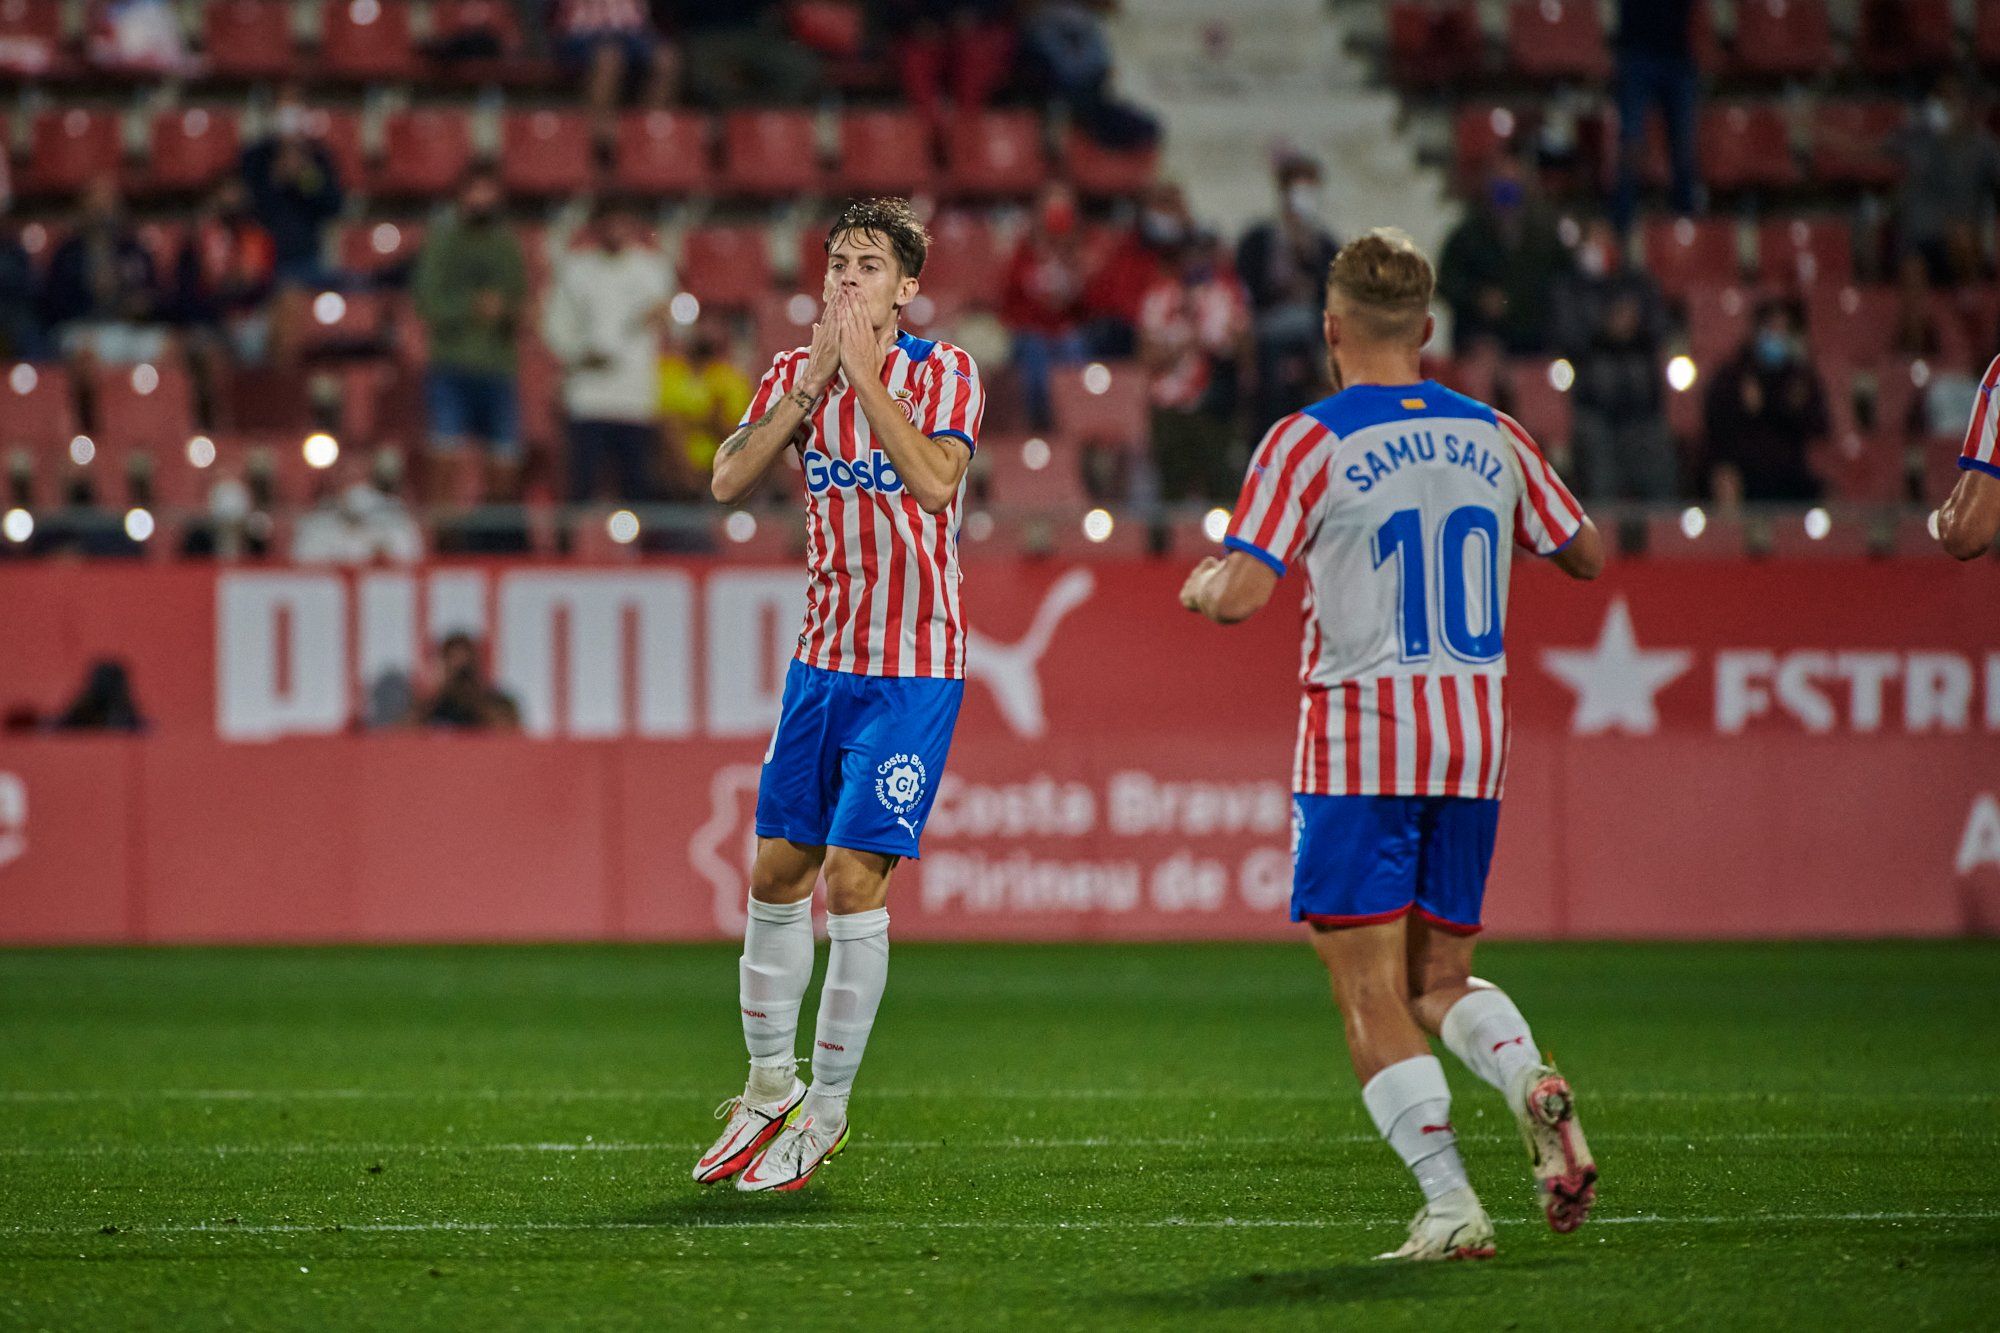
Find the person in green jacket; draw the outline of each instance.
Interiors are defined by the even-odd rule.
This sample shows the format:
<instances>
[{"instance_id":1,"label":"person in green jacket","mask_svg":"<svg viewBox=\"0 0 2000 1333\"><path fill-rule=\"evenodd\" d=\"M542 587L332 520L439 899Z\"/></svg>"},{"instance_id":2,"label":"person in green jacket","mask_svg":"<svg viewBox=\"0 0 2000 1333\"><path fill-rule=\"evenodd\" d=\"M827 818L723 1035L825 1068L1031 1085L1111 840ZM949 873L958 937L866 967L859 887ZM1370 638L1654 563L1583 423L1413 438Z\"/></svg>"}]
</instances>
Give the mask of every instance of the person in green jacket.
<instances>
[{"instance_id":1,"label":"person in green jacket","mask_svg":"<svg viewBox=\"0 0 2000 1333\"><path fill-rule=\"evenodd\" d=\"M414 307L428 329L430 358L426 395L431 450L451 465L432 467L434 500L464 494L455 483L468 442L476 442L487 456L486 495L495 500L517 499L522 457L517 388L517 338L527 301L525 260L519 240L501 215L501 187L494 172L478 167L462 183L455 217L429 234L420 252L413 279Z\"/></svg>"}]
</instances>

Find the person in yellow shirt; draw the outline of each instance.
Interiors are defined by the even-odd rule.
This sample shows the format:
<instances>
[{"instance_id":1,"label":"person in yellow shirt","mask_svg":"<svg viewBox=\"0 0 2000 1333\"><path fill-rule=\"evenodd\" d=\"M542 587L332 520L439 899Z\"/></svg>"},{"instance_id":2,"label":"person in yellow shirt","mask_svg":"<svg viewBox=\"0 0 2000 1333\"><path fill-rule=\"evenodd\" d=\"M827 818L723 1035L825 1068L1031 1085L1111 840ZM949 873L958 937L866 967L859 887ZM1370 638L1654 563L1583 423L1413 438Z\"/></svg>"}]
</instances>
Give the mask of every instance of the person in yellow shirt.
<instances>
[{"instance_id":1,"label":"person in yellow shirt","mask_svg":"<svg viewBox=\"0 0 2000 1333\"><path fill-rule=\"evenodd\" d=\"M748 376L727 358L727 339L707 323L698 324L683 346L671 341L662 353L660 364L660 401L669 475L704 477L711 471L718 446L736 428L751 399L753 386Z\"/></svg>"}]
</instances>

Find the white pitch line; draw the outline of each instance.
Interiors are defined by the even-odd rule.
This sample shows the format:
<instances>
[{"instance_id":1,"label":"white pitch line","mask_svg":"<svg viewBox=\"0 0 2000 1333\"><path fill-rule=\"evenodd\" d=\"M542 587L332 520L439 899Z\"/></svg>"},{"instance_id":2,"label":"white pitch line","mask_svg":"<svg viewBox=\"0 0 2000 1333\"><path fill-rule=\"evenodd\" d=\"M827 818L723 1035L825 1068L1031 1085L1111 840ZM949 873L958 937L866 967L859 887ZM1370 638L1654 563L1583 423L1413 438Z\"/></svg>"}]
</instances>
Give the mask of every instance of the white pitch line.
<instances>
[{"instance_id":1,"label":"white pitch line","mask_svg":"<svg viewBox=\"0 0 2000 1333\"><path fill-rule=\"evenodd\" d=\"M56 1144L0 1146L0 1159L67 1158L139 1155L244 1156L423 1156L480 1153L507 1154L675 1153L701 1150L706 1142L693 1140L639 1142L610 1140L574 1142L421 1143L327 1142L248 1144ZM1207 1149L1378 1144L1380 1135L1363 1132L1320 1134L1303 1132L1286 1135L1157 1138L1079 1137L1006 1137L994 1139L860 1139L856 1147L875 1151L1013 1151ZM1821 1142L1884 1142L1884 1135L1848 1130L1667 1132L1610 1130L1591 1134L1599 1142L1638 1144L1711 1144ZM2000 1129L1962 1129L1909 1136L1909 1142L1933 1142L1942 1137L1956 1139L2000 1139ZM1459 1135L1462 1142L1510 1142L1513 1136L1497 1132Z\"/></svg>"},{"instance_id":2,"label":"white pitch line","mask_svg":"<svg viewBox=\"0 0 2000 1333\"><path fill-rule=\"evenodd\" d=\"M697 1088L361 1088L223 1089L0 1089L0 1103L63 1103L151 1099L206 1101L324 1100L471 1101L638 1101L715 1097L716 1088ZM1336 1088L1305 1089L1001 1088L869 1088L864 1091L869 1098L1037 1101L1090 1100L1207 1100L1322 1101L1344 1095ZM1849 1090L1804 1090L1762 1091L1733 1089L1702 1093L1666 1090L1585 1089L1587 1101L1684 1104L1762 1102L1822 1104L1827 1102L1960 1104L2000 1101L2000 1090L1972 1092L1857 1092Z\"/></svg>"},{"instance_id":3,"label":"white pitch line","mask_svg":"<svg viewBox=\"0 0 2000 1333\"><path fill-rule=\"evenodd\" d=\"M875 1218L847 1220L799 1219L693 1221L505 1222L456 1221L249 1225L209 1223L161 1225L134 1224L117 1233L137 1237L204 1234L283 1235L335 1234L538 1233L737 1231L1029 1230L1055 1232L1073 1231L1400 1228L1400 1221L1382 1218L1240 1218L1188 1219L1171 1217L1126 1219L1106 1218L1028 1220ZM1780 1213L1673 1217L1645 1214L1592 1218L1589 1226L1719 1226L1814 1223L1882 1224L2000 1221L2000 1210L1943 1213L1899 1212ZM0 1235L71 1236L100 1234L99 1227L0 1227ZM1541 1219L1494 1218L1496 1226L1543 1225Z\"/></svg>"}]
</instances>

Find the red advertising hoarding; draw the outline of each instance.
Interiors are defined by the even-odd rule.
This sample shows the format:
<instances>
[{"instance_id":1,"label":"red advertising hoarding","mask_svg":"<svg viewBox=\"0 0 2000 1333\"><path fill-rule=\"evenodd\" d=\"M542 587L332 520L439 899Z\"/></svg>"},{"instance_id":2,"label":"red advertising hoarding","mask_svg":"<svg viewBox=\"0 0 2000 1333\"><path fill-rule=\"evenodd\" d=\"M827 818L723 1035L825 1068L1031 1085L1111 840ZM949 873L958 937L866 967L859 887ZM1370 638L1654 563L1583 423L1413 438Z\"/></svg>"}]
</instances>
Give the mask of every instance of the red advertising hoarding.
<instances>
[{"instance_id":1,"label":"red advertising hoarding","mask_svg":"<svg viewBox=\"0 0 2000 1333\"><path fill-rule=\"evenodd\" d=\"M0 739L0 941L671 939L730 936L740 923L756 778L803 601L799 570L683 562L601 568L523 563L440 564L408 571L25 565L0 571L0 707L54 710L99 655L125 660L151 729L139 738L12 734ZM1936 560L1628 564L1585 586L1538 565L1517 576L1508 640L1515 742L1487 918L1496 933L1562 938L1940 934L1989 929L2000 898L2000 573ZM978 562L966 572L970 680L957 736L920 861L899 867L891 897L899 938L1135 939L1285 936L1297 647L1295 603L1225 631L1177 609L1178 563ZM519 737L360 730L371 689L389 674L425 675L428 644L453 628L473 631L524 717Z\"/></svg>"}]
</instances>

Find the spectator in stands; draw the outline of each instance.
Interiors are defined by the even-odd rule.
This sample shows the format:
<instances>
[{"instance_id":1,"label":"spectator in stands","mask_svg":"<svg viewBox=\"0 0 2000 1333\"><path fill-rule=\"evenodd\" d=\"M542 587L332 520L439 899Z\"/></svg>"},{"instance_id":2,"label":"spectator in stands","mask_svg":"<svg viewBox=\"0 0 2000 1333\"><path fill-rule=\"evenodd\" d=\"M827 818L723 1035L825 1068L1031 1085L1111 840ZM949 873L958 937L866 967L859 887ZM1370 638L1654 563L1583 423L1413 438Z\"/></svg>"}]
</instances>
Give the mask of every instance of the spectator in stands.
<instances>
[{"instance_id":1,"label":"spectator in stands","mask_svg":"<svg viewBox=\"0 0 2000 1333\"><path fill-rule=\"evenodd\" d=\"M251 214L246 188L234 177L220 185L190 229L177 256L170 308L174 322L184 330L188 351L212 425L225 428L231 423L215 419L227 396L223 389L231 365L262 365L268 352L271 330L268 302L275 285L275 247L271 235Z\"/></svg>"},{"instance_id":2,"label":"spectator in stands","mask_svg":"<svg viewBox=\"0 0 2000 1333\"><path fill-rule=\"evenodd\" d=\"M690 96L702 105L717 107L778 103L792 105L812 102L824 85L820 56L791 37L785 27L783 7L774 0L662 0L671 18L667 27L682 42Z\"/></svg>"},{"instance_id":3,"label":"spectator in stands","mask_svg":"<svg viewBox=\"0 0 2000 1333\"><path fill-rule=\"evenodd\" d=\"M1559 237L1555 217L1535 187L1531 167L1513 155L1502 155L1491 168L1484 195L1449 234L1440 258L1438 290L1453 312L1454 351L1463 357L1484 342L1497 342L1510 354L1531 354L1546 351L1550 334L1552 290L1572 268L1571 256Z\"/></svg>"},{"instance_id":4,"label":"spectator in stands","mask_svg":"<svg viewBox=\"0 0 2000 1333\"><path fill-rule=\"evenodd\" d=\"M420 252L411 285L415 310L429 330L430 356L426 393L432 449L441 455L462 457L465 444L477 440L488 456L486 495L496 499L513 498L518 487L521 452L517 384L517 341L527 297L525 259L518 239L501 214L501 186L491 169L479 168L470 173L460 188L456 216L430 231ZM434 498L442 499L456 489L445 467L431 469L440 487Z\"/></svg>"},{"instance_id":5,"label":"spectator in stands","mask_svg":"<svg viewBox=\"0 0 2000 1333\"><path fill-rule=\"evenodd\" d=\"M1899 252L1921 256L1932 282L1938 285L1971 285L1980 281L1986 266L1981 237L1993 214L1996 194L2000 194L2000 141L1975 119L1963 85L1955 78L1941 79L1911 125L1892 140L1890 150L1906 168L1897 203Z\"/></svg>"},{"instance_id":6,"label":"spectator in stands","mask_svg":"<svg viewBox=\"0 0 2000 1333\"><path fill-rule=\"evenodd\" d=\"M1829 432L1825 391L1804 350L1801 315L1792 303L1768 300L1758 308L1755 329L1746 344L1712 379L1706 403L1706 428L1714 498L1727 507L1742 502L1816 500L1821 488L1808 463L1809 448Z\"/></svg>"},{"instance_id":7,"label":"spectator in stands","mask_svg":"<svg viewBox=\"0 0 2000 1333\"><path fill-rule=\"evenodd\" d=\"M716 450L742 419L752 398L753 386L749 376L729 359L726 334L710 322L697 323L684 348L670 343L659 360L659 394L665 432L665 467L669 476L705 477L712 471Z\"/></svg>"},{"instance_id":8,"label":"spectator in stands","mask_svg":"<svg viewBox=\"0 0 2000 1333\"><path fill-rule=\"evenodd\" d=\"M160 322L162 294L153 260L125 215L124 201L114 180L105 176L92 182L86 191L75 232L54 250L43 285L43 318L62 351L85 371L95 364L129 364L161 360L170 347L168 331Z\"/></svg>"},{"instance_id":9,"label":"spectator in stands","mask_svg":"<svg viewBox=\"0 0 2000 1333\"><path fill-rule=\"evenodd\" d=\"M120 660L107 658L92 663L79 694L51 724L57 730L102 730L135 732L144 731L146 723L134 696L127 667Z\"/></svg>"},{"instance_id":10,"label":"spectator in stands","mask_svg":"<svg viewBox=\"0 0 2000 1333\"><path fill-rule=\"evenodd\" d=\"M1555 350L1571 363L1576 377L1570 393L1574 414L1573 442L1584 471L1587 494L1591 499L1665 501L1677 493L1676 457L1665 408L1664 364L1671 323L1662 293L1649 274L1628 264L1622 237L1606 222L1592 223L1578 252L1581 272L1564 281L1557 298Z\"/></svg>"},{"instance_id":11,"label":"spectator in stands","mask_svg":"<svg viewBox=\"0 0 2000 1333\"><path fill-rule=\"evenodd\" d=\"M1010 21L1012 0L888 0L870 9L891 53L899 86L915 110L929 122L934 132L941 132L948 122L947 97L954 113L967 114L983 108L1010 79L1018 37Z\"/></svg>"},{"instance_id":12,"label":"spectator in stands","mask_svg":"<svg viewBox=\"0 0 2000 1333\"><path fill-rule=\"evenodd\" d=\"M1699 205L1696 148L1696 126L1699 74L1694 55L1692 21L1695 0L1620 0L1616 52L1615 95L1619 127L1618 175L1611 216L1621 233L1628 232L1637 211L1639 176L1645 162L1649 111L1657 104L1664 121L1671 162L1672 207L1682 216L1694 215Z\"/></svg>"},{"instance_id":13,"label":"spectator in stands","mask_svg":"<svg viewBox=\"0 0 2000 1333\"><path fill-rule=\"evenodd\" d=\"M100 70L135 76L179 75L191 72L194 67L176 10L170 0L97 0L91 7L86 51L91 64Z\"/></svg>"},{"instance_id":14,"label":"spectator in stands","mask_svg":"<svg viewBox=\"0 0 2000 1333\"><path fill-rule=\"evenodd\" d=\"M1045 187L1029 227L1011 257L1004 283L1000 316L1013 341L1013 364L1020 375L1030 423L1037 431L1050 429L1050 384L1055 368L1082 360L1087 350L1080 328L1084 312L1083 298L1087 277L1076 198L1067 185L1056 180Z\"/></svg>"},{"instance_id":15,"label":"spectator in stands","mask_svg":"<svg viewBox=\"0 0 2000 1333\"><path fill-rule=\"evenodd\" d=\"M1278 207L1275 217L1253 226L1239 241L1235 268L1248 293L1255 320L1257 402L1254 413L1258 430L1304 404L1324 380L1324 346L1321 325L1325 286L1339 242L1322 221L1323 199L1321 165L1309 156L1287 151L1275 163Z\"/></svg>"},{"instance_id":16,"label":"spectator in stands","mask_svg":"<svg viewBox=\"0 0 2000 1333\"><path fill-rule=\"evenodd\" d=\"M1082 330L1086 356L1108 359L1126 359L1136 355L1140 307L1147 294L1169 273L1165 260L1195 229L1180 185L1162 181L1150 187L1142 198L1136 219L1117 225L1097 262L1090 267L1082 299Z\"/></svg>"},{"instance_id":17,"label":"spectator in stands","mask_svg":"<svg viewBox=\"0 0 2000 1333\"><path fill-rule=\"evenodd\" d=\"M571 76L582 80L586 104L591 115L594 135L602 151L615 140L615 112L622 95L635 84L644 82L647 105L664 106L672 99L680 70L675 51L655 33L645 0L558 0L554 14L557 60Z\"/></svg>"},{"instance_id":18,"label":"spectator in stands","mask_svg":"<svg viewBox=\"0 0 2000 1333\"><path fill-rule=\"evenodd\" d=\"M569 438L570 498L582 504L599 498L600 472L609 467L616 485L615 498L637 501L653 498L652 462L659 449L658 341L667 321L673 280L667 259L647 242L643 221L629 208L615 205L602 209L580 245L569 245L571 230L560 227L551 239L553 282L541 319L544 340L563 368L563 396ZM675 498L692 498L696 491L691 478L681 474Z\"/></svg>"},{"instance_id":19,"label":"spectator in stands","mask_svg":"<svg viewBox=\"0 0 2000 1333\"><path fill-rule=\"evenodd\" d=\"M1114 97L1111 90L1112 52L1098 12L1082 0L1026 0L1022 28L1022 52L1032 76L1050 98L1066 108L1073 123L1101 145L1117 150L1148 147L1159 139L1158 122L1147 113Z\"/></svg>"},{"instance_id":20,"label":"spectator in stands","mask_svg":"<svg viewBox=\"0 0 2000 1333\"><path fill-rule=\"evenodd\" d=\"M358 463L352 464L343 456L336 475L323 490L313 507L299 518L293 538L292 559L298 564L367 565L376 563L409 564L424 557L422 532L397 492L397 472L381 460L364 476Z\"/></svg>"},{"instance_id":21,"label":"spectator in stands","mask_svg":"<svg viewBox=\"0 0 2000 1333\"><path fill-rule=\"evenodd\" d=\"M32 257L21 240L19 228L5 220L6 202L4 190L0 190L0 360L35 360L47 355L40 319L40 299L38 275ZM0 168L0 184L4 184L4 168Z\"/></svg>"},{"instance_id":22,"label":"spectator in stands","mask_svg":"<svg viewBox=\"0 0 2000 1333\"><path fill-rule=\"evenodd\" d=\"M297 85L279 88L270 117L270 133L245 148L239 167L256 217L272 238L278 301L274 311L273 348L277 361L293 362L301 343L313 293L329 284L323 259L326 229L343 208L342 182L329 149L310 134L311 113Z\"/></svg>"},{"instance_id":23,"label":"spectator in stands","mask_svg":"<svg viewBox=\"0 0 2000 1333\"><path fill-rule=\"evenodd\" d=\"M519 728L519 709L512 698L491 684L482 673L478 643L463 631L449 634L439 645L439 687L436 693L420 703L417 721L426 726L476 730L514 730Z\"/></svg>"},{"instance_id":24,"label":"spectator in stands","mask_svg":"<svg viewBox=\"0 0 2000 1333\"><path fill-rule=\"evenodd\" d=\"M1193 499L1225 500L1233 497L1241 470L1233 445L1232 424L1237 414L1238 387L1250 371L1253 355L1250 312L1242 286L1223 264L1219 246L1212 237L1191 233L1169 252L1168 275L1146 295L1140 314L1140 359L1150 375L1150 439L1162 499L1171 502Z\"/></svg>"}]
</instances>

